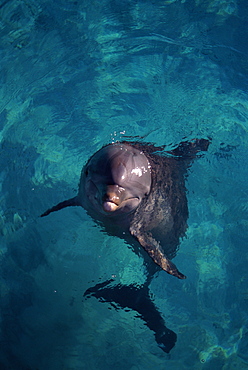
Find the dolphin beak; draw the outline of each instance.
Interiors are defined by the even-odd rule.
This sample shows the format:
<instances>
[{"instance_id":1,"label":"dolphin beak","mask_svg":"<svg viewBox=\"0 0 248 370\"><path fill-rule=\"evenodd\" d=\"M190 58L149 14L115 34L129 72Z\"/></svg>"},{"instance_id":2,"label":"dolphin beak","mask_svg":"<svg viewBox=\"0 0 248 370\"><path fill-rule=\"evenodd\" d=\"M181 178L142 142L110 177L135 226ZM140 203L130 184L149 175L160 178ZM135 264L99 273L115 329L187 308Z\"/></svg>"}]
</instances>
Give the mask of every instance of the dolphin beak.
<instances>
[{"instance_id":1,"label":"dolphin beak","mask_svg":"<svg viewBox=\"0 0 248 370\"><path fill-rule=\"evenodd\" d=\"M119 187L118 185L108 185L105 193L103 197L103 204L102 204L104 211L108 212L112 212L116 210L122 202L122 196L124 189Z\"/></svg>"},{"instance_id":2,"label":"dolphin beak","mask_svg":"<svg viewBox=\"0 0 248 370\"><path fill-rule=\"evenodd\" d=\"M118 207L118 205L110 201L105 201L103 204L103 208L105 212L111 212L115 211Z\"/></svg>"}]
</instances>

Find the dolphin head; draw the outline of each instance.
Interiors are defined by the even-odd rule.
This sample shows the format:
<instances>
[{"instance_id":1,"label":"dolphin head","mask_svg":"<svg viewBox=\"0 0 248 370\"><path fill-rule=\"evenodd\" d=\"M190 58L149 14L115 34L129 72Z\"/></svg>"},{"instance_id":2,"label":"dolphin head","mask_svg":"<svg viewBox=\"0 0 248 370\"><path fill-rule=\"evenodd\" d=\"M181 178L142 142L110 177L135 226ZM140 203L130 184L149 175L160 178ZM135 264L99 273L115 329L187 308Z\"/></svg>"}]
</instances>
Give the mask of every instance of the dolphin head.
<instances>
[{"instance_id":1,"label":"dolphin head","mask_svg":"<svg viewBox=\"0 0 248 370\"><path fill-rule=\"evenodd\" d=\"M127 144L120 143L106 145L93 155L83 169L80 183L79 196L87 198L87 203L96 211L106 215L115 215L121 213L128 213L136 209L144 197L149 194L151 186L151 174L150 165L144 153L134 148Z\"/></svg>"}]
</instances>

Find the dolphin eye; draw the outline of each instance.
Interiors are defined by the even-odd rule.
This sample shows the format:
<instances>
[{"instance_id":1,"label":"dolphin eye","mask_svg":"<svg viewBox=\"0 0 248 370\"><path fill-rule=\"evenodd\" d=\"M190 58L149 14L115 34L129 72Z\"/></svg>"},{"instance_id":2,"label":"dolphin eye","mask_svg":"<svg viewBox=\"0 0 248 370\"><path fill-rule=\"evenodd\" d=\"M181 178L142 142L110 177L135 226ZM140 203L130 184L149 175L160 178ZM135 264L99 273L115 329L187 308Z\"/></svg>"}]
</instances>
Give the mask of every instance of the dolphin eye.
<instances>
[{"instance_id":1,"label":"dolphin eye","mask_svg":"<svg viewBox=\"0 0 248 370\"><path fill-rule=\"evenodd\" d=\"M89 171L87 167L85 170L85 176L87 177L89 173Z\"/></svg>"}]
</instances>

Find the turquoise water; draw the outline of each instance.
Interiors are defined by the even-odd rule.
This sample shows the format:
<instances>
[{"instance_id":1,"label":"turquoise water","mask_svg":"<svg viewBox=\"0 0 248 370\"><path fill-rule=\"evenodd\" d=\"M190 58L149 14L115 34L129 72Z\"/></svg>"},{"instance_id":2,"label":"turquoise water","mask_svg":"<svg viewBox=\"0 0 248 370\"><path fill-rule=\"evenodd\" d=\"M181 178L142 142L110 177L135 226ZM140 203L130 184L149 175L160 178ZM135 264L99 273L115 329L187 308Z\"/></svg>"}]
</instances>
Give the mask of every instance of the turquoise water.
<instances>
[{"instance_id":1,"label":"turquoise water","mask_svg":"<svg viewBox=\"0 0 248 370\"><path fill-rule=\"evenodd\" d=\"M13 1L9 0L0 2L0 95L0 138L1 142L0 167L0 285L0 368L13 370L94 369L142 370L157 369L248 369L248 341L247 204L248 104L247 100L248 76L247 27L248 7L245 1L229 0L103 1ZM83 209L69 208L41 220L38 216L49 207L76 194L81 169L88 158L105 144L126 138L125 136L139 136L158 145L174 146L184 139L212 137L208 153L194 163L187 179L189 210L187 237L183 239L175 262L188 279L181 281L161 271L154 276L150 286L153 299L170 329L177 333L178 339L170 354L166 354L158 347L153 334L133 311L118 310L94 298L84 299L83 294L91 286L112 278L122 284L142 284L146 273L142 258L137 256L122 240L104 234L87 215Z\"/></svg>"}]
</instances>

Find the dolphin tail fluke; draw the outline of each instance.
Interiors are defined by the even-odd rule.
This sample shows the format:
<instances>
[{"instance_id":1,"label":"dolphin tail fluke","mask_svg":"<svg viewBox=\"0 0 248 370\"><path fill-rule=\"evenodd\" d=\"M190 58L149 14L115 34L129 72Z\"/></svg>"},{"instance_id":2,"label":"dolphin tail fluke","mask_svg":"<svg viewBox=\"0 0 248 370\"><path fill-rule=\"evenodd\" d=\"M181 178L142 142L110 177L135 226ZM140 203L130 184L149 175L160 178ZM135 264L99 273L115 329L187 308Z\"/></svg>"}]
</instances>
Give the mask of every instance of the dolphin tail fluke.
<instances>
[{"instance_id":1,"label":"dolphin tail fluke","mask_svg":"<svg viewBox=\"0 0 248 370\"><path fill-rule=\"evenodd\" d=\"M43 213L43 214L39 216L42 217L49 215L52 212L54 212L62 209L69 206L78 206L80 205L76 197L69 199L62 202L61 202L55 206L54 206Z\"/></svg>"}]
</instances>

